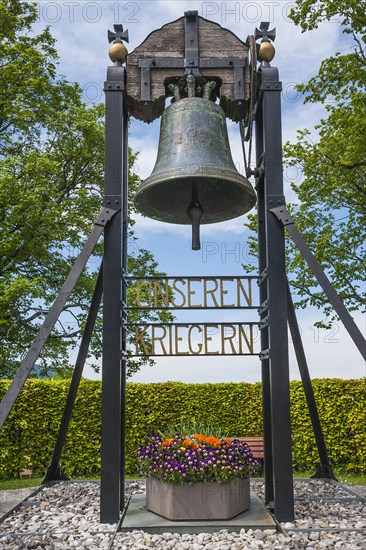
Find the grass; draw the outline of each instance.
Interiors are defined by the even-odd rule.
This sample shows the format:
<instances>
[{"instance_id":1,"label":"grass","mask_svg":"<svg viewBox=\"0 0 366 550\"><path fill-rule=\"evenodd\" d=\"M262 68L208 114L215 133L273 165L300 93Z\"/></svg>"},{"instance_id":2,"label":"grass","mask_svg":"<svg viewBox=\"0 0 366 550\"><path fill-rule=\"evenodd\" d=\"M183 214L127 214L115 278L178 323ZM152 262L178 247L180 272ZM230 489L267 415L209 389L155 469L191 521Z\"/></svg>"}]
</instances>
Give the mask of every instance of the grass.
<instances>
[{"instance_id":1,"label":"grass","mask_svg":"<svg viewBox=\"0 0 366 550\"><path fill-rule=\"evenodd\" d=\"M352 474L347 472L343 469L337 468L332 468L339 483L344 483L354 485L366 485L366 474ZM315 471L315 467L313 471L308 470L308 471L299 472L293 471L294 478L298 477L299 478L306 478L312 476Z\"/></svg>"},{"instance_id":2,"label":"grass","mask_svg":"<svg viewBox=\"0 0 366 550\"><path fill-rule=\"evenodd\" d=\"M36 487L42 484L43 477L30 476L32 477L20 478L0 479L0 490L5 490L18 489L30 487ZM79 476L72 479L77 480L98 480L101 478L98 476ZM136 479L137 475L126 475L126 479Z\"/></svg>"},{"instance_id":3,"label":"grass","mask_svg":"<svg viewBox=\"0 0 366 550\"><path fill-rule=\"evenodd\" d=\"M30 477L27 478L0 479L0 490L16 489L39 486L42 482L43 477ZM366 474L350 474L340 469L334 469L338 481L341 483L345 483L353 485L366 485ZM313 475L314 471L294 472L294 477L305 478ZM83 477L75 477L74 479L96 480L101 478L95 476L87 476ZM136 475L126 475L126 479L136 479Z\"/></svg>"}]
</instances>

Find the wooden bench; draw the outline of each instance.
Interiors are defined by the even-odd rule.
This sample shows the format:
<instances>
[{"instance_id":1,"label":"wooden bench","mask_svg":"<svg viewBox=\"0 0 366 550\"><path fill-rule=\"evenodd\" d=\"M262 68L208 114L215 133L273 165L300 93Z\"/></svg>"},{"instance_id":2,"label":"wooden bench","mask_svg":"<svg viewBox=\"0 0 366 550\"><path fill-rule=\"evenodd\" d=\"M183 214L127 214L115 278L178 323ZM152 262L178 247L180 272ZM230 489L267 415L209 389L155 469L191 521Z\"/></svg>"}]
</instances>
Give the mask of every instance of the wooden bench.
<instances>
[{"instance_id":1,"label":"wooden bench","mask_svg":"<svg viewBox=\"0 0 366 550\"><path fill-rule=\"evenodd\" d=\"M259 471L261 475L263 473L264 459L264 442L263 437L251 436L246 437L235 437L231 439L237 439L244 442L248 445L252 452L254 458L259 462L260 467Z\"/></svg>"},{"instance_id":2,"label":"wooden bench","mask_svg":"<svg viewBox=\"0 0 366 550\"><path fill-rule=\"evenodd\" d=\"M20 472L20 477L28 477L32 476L32 470L28 469L22 469Z\"/></svg>"}]
</instances>

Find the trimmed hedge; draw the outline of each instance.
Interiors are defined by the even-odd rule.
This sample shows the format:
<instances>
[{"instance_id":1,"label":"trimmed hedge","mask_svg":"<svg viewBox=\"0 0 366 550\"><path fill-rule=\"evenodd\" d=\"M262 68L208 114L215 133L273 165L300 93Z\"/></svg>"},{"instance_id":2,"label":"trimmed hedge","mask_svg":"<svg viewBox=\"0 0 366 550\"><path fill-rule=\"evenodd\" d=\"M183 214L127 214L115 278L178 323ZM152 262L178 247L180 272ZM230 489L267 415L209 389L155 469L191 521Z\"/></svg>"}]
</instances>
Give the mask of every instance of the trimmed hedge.
<instances>
[{"instance_id":1,"label":"trimmed hedge","mask_svg":"<svg viewBox=\"0 0 366 550\"><path fill-rule=\"evenodd\" d=\"M134 473L137 446L143 442L150 433L165 429L168 424L180 423L181 418L196 419L203 423L210 423L220 427L230 435L262 435L261 402L261 383L186 384L171 382L153 384L127 383L126 428L127 432L126 469L128 473ZM44 475L51 457L70 381L50 381L31 379L26 384L0 434L0 476L18 476L21 469L30 468L39 475ZM315 379L313 385L330 459L335 466L342 466L348 471L358 473L365 471L366 457L366 380ZM70 476L95 474L100 472L100 437L101 385L100 381L82 380L80 387L62 458L63 469ZM317 450L301 382L291 381L291 410L293 441L293 466L298 470L313 469L318 460ZM10 382L0 379L0 398L4 394Z\"/></svg>"}]
</instances>

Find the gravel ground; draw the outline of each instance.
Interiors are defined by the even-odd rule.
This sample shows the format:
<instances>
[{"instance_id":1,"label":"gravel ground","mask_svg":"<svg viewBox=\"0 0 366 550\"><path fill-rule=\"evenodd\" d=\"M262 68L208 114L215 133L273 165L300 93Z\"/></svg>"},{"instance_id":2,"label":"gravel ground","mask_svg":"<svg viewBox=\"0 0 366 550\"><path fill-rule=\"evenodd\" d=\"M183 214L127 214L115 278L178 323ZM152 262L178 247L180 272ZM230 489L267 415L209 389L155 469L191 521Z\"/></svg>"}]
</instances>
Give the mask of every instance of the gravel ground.
<instances>
[{"instance_id":1,"label":"gravel ground","mask_svg":"<svg viewBox=\"0 0 366 550\"><path fill-rule=\"evenodd\" d=\"M366 502L352 500L352 495L347 491L347 487L319 480L307 482L295 481L295 521L282 524L285 534L271 530L243 530L239 533L231 533L225 530L214 533L203 533L195 535L180 535L175 533L149 534L139 531L124 533L120 532L113 538L117 525L99 524L99 485L91 482L83 483L68 482L44 488L30 502L0 524L0 550L21 550L25 549L50 550L66 548L82 550L109 549L113 541L112 550L142 549L207 550L248 550L252 549L285 550L299 549L318 550L338 549L351 550L366 549ZM127 493L143 493L145 489L143 482L127 482ZM259 480L251 480L252 488L263 498L263 483ZM366 496L366 487L349 487L362 496Z\"/></svg>"}]
</instances>

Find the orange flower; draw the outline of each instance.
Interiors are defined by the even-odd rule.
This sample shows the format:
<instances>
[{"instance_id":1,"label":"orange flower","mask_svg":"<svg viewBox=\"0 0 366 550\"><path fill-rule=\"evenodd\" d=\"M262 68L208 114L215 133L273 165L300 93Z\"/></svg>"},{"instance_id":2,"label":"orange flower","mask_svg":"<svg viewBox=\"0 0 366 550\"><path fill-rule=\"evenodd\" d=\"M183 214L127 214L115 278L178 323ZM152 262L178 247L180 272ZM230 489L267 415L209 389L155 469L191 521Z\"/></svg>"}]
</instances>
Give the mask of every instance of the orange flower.
<instances>
[{"instance_id":1,"label":"orange flower","mask_svg":"<svg viewBox=\"0 0 366 550\"><path fill-rule=\"evenodd\" d=\"M195 434L194 433L193 438L200 441L206 442L207 438L205 435L201 434Z\"/></svg>"},{"instance_id":2,"label":"orange flower","mask_svg":"<svg viewBox=\"0 0 366 550\"><path fill-rule=\"evenodd\" d=\"M221 440L212 436L210 436L206 438L206 442L211 445L220 446L221 446Z\"/></svg>"},{"instance_id":3,"label":"orange flower","mask_svg":"<svg viewBox=\"0 0 366 550\"><path fill-rule=\"evenodd\" d=\"M230 444L232 443L232 439L228 438L225 438L225 443Z\"/></svg>"},{"instance_id":4,"label":"orange flower","mask_svg":"<svg viewBox=\"0 0 366 550\"><path fill-rule=\"evenodd\" d=\"M191 446L193 442L189 439L188 438L183 440L183 445L186 446Z\"/></svg>"},{"instance_id":5,"label":"orange flower","mask_svg":"<svg viewBox=\"0 0 366 550\"><path fill-rule=\"evenodd\" d=\"M173 439L174 438L168 438L164 440L162 444L162 448L163 447L169 446L172 443Z\"/></svg>"}]
</instances>

